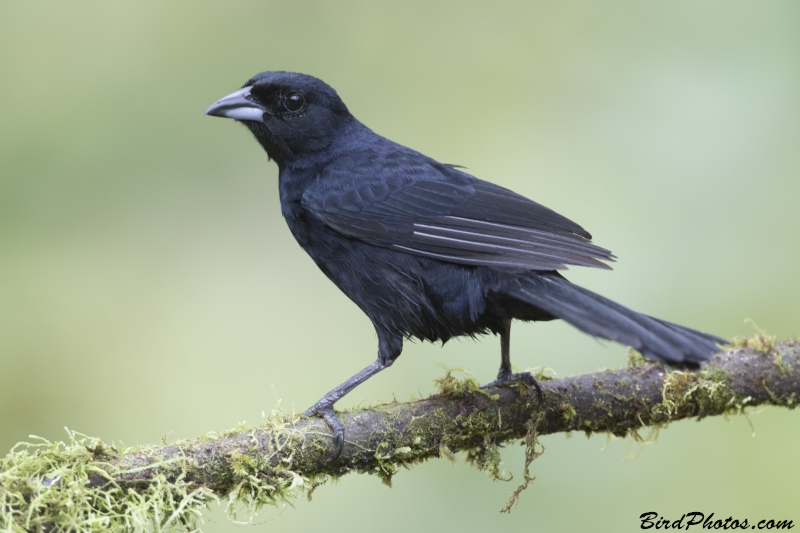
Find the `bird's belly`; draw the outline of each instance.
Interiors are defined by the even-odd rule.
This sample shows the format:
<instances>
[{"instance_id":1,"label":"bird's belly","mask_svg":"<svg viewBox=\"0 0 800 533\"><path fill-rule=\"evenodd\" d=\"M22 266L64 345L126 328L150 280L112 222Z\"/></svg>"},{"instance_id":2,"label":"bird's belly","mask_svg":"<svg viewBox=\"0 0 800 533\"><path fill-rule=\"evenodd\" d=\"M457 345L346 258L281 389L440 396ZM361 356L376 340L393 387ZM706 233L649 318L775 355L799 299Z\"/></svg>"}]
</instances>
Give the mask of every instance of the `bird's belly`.
<instances>
[{"instance_id":1,"label":"bird's belly","mask_svg":"<svg viewBox=\"0 0 800 533\"><path fill-rule=\"evenodd\" d=\"M311 223L299 232L292 228L298 241L325 274L355 303L364 311L376 326L387 331L430 341L444 340L461 335L472 335L499 328L499 321L486 317L486 288L482 274L483 269L443 262L377 246L344 236L322 225Z\"/></svg>"}]
</instances>

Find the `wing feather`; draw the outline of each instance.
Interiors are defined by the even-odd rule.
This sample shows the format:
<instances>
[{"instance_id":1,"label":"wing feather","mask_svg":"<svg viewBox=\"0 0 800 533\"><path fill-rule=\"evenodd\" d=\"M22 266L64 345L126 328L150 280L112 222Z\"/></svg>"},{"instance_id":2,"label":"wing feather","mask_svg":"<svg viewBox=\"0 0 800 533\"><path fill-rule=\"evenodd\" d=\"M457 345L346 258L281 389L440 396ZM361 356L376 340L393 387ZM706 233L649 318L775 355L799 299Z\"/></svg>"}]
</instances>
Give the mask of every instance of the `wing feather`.
<instances>
[{"instance_id":1,"label":"wing feather","mask_svg":"<svg viewBox=\"0 0 800 533\"><path fill-rule=\"evenodd\" d=\"M565 269L569 265L574 265L610 269L605 263L616 259L611 252L590 242L591 235L579 225L547 208L507 189L477 179L458 170L432 162L430 166L421 166L416 159L413 171L399 179L396 174L390 179L368 176L361 180L353 180L346 189L307 188L302 199L303 206L330 227L343 234L376 245L451 262L500 268L539 270Z\"/></svg>"}]
</instances>

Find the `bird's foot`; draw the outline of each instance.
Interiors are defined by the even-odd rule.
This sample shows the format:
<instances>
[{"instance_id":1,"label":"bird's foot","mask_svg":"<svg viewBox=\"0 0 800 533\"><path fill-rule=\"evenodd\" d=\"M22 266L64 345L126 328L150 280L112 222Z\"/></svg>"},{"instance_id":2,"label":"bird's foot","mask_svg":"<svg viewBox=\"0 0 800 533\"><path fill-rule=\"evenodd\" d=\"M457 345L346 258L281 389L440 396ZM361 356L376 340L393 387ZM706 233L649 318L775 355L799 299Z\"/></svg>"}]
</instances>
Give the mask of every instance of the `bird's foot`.
<instances>
[{"instance_id":1,"label":"bird's foot","mask_svg":"<svg viewBox=\"0 0 800 533\"><path fill-rule=\"evenodd\" d=\"M321 400L304 412L304 416L321 416L332 430L336 448L334 454L333 459L338 458L343 451L344 441L344 426L335 413L332 403Z\"/></svg>"},{"instance_id":2,"label":"bird's foot","mask_svg":"<svg viewBox=\"0 0 800 533\"><path fill-rule=\"evenodd\" d=\"M499 374L497 380L484 385L480 388L500 387L513 385L521 382L525 384L528 388L533 387L536 389L537 395L540 403L543 403L543 392L540 385L533 375L529 372L523 372L519 373L515 373Z\"/></svg>"}]
</instances>

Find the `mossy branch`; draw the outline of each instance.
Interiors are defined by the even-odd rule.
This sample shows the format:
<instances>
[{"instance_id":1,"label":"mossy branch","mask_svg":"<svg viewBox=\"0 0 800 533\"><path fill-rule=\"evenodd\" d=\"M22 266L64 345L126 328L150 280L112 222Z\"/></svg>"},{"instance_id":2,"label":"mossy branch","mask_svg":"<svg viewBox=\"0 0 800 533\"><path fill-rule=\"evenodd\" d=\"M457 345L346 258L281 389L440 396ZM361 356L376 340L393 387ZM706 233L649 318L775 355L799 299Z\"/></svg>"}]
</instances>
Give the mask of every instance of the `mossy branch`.
<instances>
[{"instance_id":1,"label":"mossy branch","mask_svg":"<svg viewBox=\"0 0 800 533\"><path fill-rule=\"evenodd\" d=\"M339 415L346 428L346 444L340 457L333 459L334 442L324 421L276 412L257 428L238 428L225 433L172 443L119 450L94 439L72 434L70 442L17 446L0 464L0 531L189 531L197 526L201 509L220 497L228 499L230 513L289 500L303 493L310 494L321 482L352 472L377 474L388 484L396 470L433 457L453 458L454 450L467 450L469 460L494 477L500 477L497 444L524 438L528 449L523 488L532 479L527 468L539 454L536 437L561 431L608 432L618 436L628 435L645 426L661 426L673 420L737 413L752 405L796 406L800 392L800 343L795 340L778 344L762 333L753 339L740 341L695 372L668 369L633 356L629 368L543 381L544 403L523 387L480 390L474 378L455 379L450 371L438 381L442 392L426 399L353 410Z\"/></svg>"}]
</instances>

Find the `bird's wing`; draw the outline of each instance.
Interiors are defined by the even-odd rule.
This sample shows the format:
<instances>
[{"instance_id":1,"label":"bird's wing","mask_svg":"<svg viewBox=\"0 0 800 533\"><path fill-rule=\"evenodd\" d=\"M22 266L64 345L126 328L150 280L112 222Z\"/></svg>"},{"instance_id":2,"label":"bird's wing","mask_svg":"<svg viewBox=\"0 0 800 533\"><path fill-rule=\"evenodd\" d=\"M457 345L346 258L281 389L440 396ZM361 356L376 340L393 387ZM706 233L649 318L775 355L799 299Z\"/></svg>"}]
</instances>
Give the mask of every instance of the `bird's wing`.
<instances>
[{"instance_id":1,"label":"bird's wing","mask_svg":"<svg viewBox=\"0 0 800 533\"><path fill-rule=\"evenodd\" d=\"M326 225L345 235L376 245L449 262L507 269L545 270L566 269L568 264L611 269L603 261L614 261L612 253L591 243L591 235L577 224L547 208L504 188L478 179L444 165L435 164L424 171L411 174L382 176L378 179L357 179L335 188L311 187L306 190L302 200L303 206Z\"/></svg>"}]
</instances>

